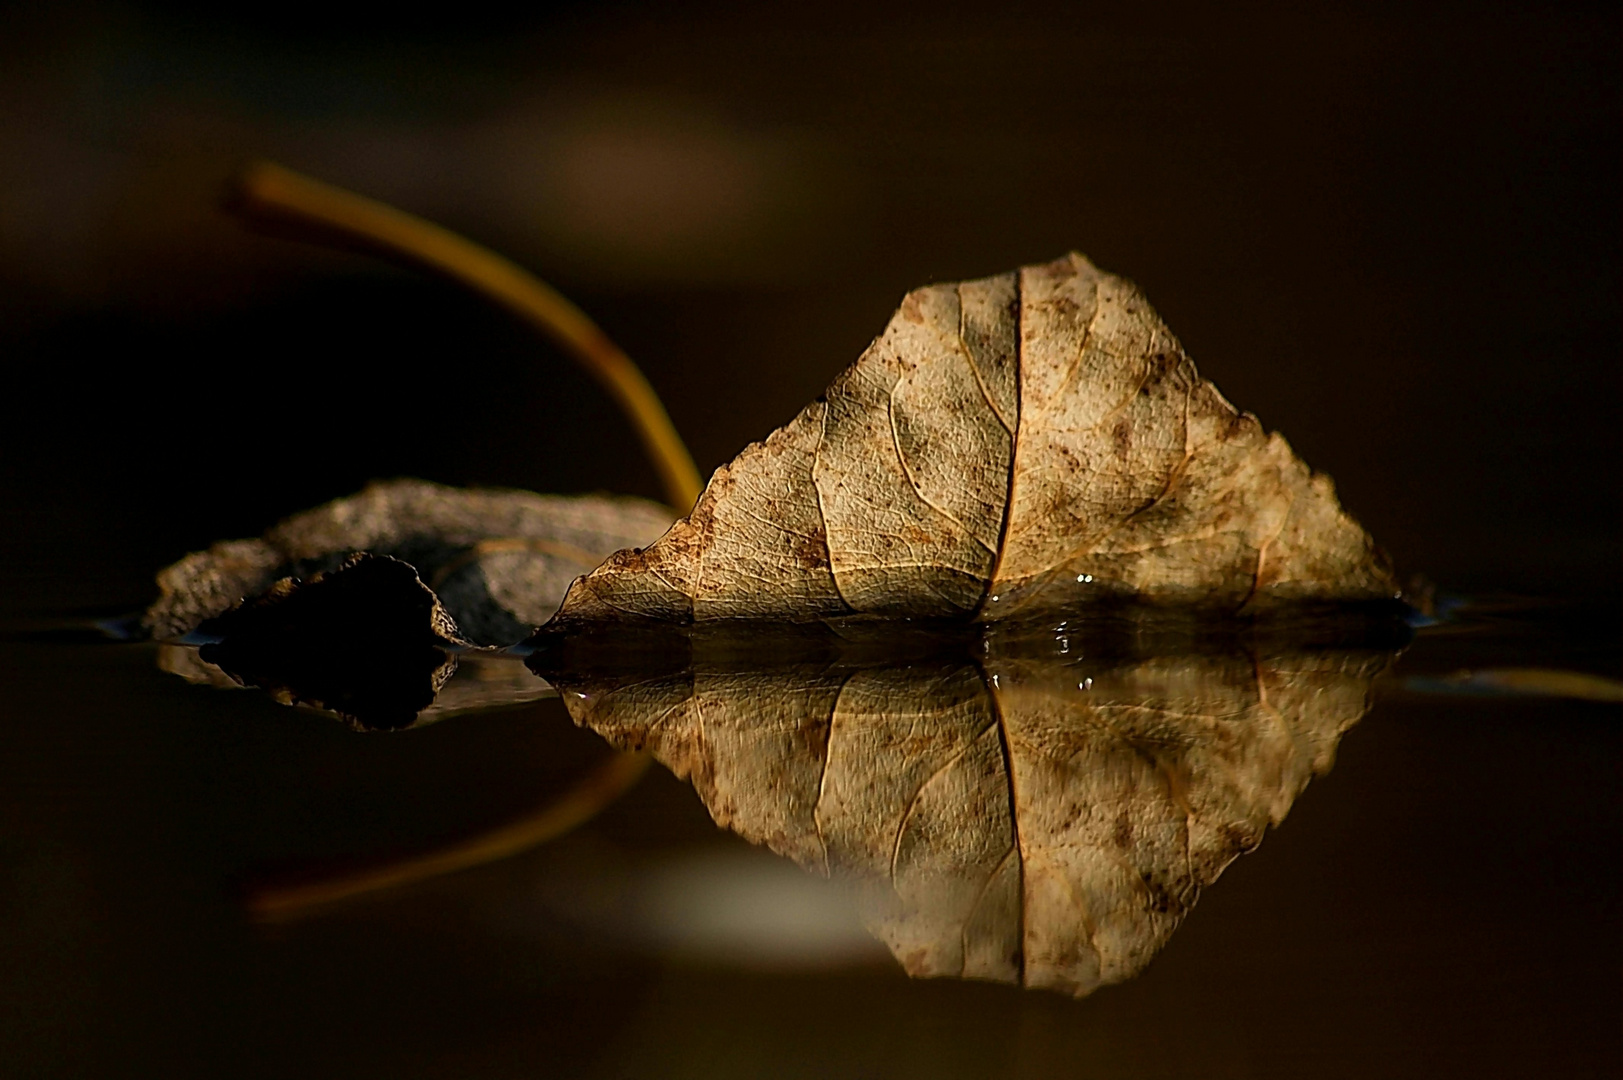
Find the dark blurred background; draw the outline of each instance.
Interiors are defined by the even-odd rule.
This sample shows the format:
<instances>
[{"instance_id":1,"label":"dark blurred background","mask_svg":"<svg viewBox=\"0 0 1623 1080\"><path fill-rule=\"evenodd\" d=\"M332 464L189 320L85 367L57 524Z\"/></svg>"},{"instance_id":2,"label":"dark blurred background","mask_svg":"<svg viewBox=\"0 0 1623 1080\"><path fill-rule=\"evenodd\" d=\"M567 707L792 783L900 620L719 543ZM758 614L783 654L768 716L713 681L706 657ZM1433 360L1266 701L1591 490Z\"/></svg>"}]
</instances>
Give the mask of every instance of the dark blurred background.
<instances>
[{"instance_id":1,"label":"dark blurred background","mask_svg":"<svg viewBox=\"0 0 1623 1080\"><path fill-rule=\"evenodd\" d=\"M816 5L573 3L471 11L332 2L253 7L180 3L9 5L0 10L0 344L10 374L0 465L9 610L143 604L154 568L220 537L255 534L279 517L393 474L558 491L605 489L658 495L653 475L613 408L565 359L505 316L447 286L366 260L249 234L217 209L222 182L241 161L265 156L437 220L524 262L581 304L644 366L706 473L789 418L867 345L908 287L998 272L1076 249L1141 284L1208 376L1323 471L1400 566L1454 589L1616 594L1621 584L1619 9L1603 4L1119 5L1064 3Z\"/></svg>"},{"instance_id":2,"label":"dark blurred background","mask_svg":"<svg viewBox=\"0 0 1623 1080\"><path fill-rule=\"evenodd\" d=\"M1535 663L1617 675L1623 488L1618 4L1119 5L1076 2L486 5L78 3L0 5L0 354L7 362L0 450L0 630L41 615L140 608L160 565L389 475L561 491L660 492L626 427L593 384L511 319L450 287L362 258L249 234L217 209L223 182L243 160L267 157L437 220L525 263L581 304L642 364L706 472L793 416L880 331L905 289L1080 252L1139 282L1208 376L1323 471L1400 566L1456 591L1573 597L1604 613L1605 633L1559 609L1534 629L1420 639L1282 830L1229 871L1145 977L1082 1002L955 981L910 984L872 942L815 970L764 970L597 940L552 910L664 859L722 859L781 878L779 859L715 828L688 786L660 768L610 811L556 845L284 928L249 926L236 889L267 867L421 851L529 813L605 752L555 701L372 739L255 694L200 689L156 669L153 649L9 635L0 651L0 1076L1319 1076L1616 1076L1619 1056L1622 734L1615 705L1403 695L1402 672Z\"/></svg>"}]
</instances>

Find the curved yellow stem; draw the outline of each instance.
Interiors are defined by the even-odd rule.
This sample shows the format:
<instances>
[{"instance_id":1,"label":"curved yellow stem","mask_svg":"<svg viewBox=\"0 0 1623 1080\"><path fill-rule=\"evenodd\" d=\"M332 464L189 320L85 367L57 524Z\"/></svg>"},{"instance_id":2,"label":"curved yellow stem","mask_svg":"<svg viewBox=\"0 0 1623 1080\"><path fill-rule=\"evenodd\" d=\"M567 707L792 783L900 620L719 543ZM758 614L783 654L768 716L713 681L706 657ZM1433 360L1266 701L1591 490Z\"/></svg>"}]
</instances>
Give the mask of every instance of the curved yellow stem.
<instances>
[{"instance_id":1,"label":"curved yellow stem","mask_svg":"<svg viewBox=\"0 0 1623 1080\"><path fill-rule=\"evenodd\" d=\"M583 312L555 290L509 260L439 226L389 206L270 163L250 164L237 178L227 208L255 223L297 226L326 240L343 242L445 276L498 303L532 325L571 356L610 394L631 422L660 477L669 500L680 513L689 512L701 492L702 482L691 456L652 387L630 358Z\"/></svg>"},{"instance_id":2,"label":"curved yellow stem","mask_svg":"<svg viewBox=\"0 0 1623 1080\"><path fill-rule=\"evenodd\" d=\"M462 870L514 855L562 835L587 821L625 792L642 776L652 759L645 753L616 753L554 801L534 813L460 843L418 857L399 860L351 874L295 885L272 886L251 894L246 904L252 917L265 922L289 921L324 905Z\"/></svg>"}]
</instances>

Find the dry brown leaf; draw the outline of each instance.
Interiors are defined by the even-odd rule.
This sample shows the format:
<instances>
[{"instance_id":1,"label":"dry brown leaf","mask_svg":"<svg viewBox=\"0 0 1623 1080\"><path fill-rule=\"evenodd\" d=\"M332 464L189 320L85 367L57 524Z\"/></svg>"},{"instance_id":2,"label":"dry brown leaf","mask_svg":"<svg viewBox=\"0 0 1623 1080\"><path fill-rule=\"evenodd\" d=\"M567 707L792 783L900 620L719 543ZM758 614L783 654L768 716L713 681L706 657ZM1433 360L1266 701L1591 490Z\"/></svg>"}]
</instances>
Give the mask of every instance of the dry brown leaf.
<instances>
[{"instance_id":1,"label":"dry brown leaf","mask_svg":"<svg viewBox=\"0 0 1623 1080\"><path fill-rule=\"evenodd\" d=\"M857 882L864 920L911 975L989 979L1081 995L1141 971L1224 867L1280 822L1311 777L1329 768L1339 736L1366 712L1369 685L1389 654L1343 651L1289 654L1137 655L1104 661L1010 649L990 641L975 662L947 657L900 667L828 659L787 661L765 670L717 653L668 672L547 669L575 719L623 749L645 749L694 786L716 822L813 870Z\"/></svg>"},{"instance_id":2,"label":"dry brown leaf","mask_svg":"<svg viewBox=\"0 0 1623 1080\"><path fill-rule=\"evenodd\" d=\"M907 295L883 335L800 416L717 471L691 514L648 549L623 551L571 588L558 617L562 623L637 617L680 622L732 618L811 620L850 614L999 618L1037 606L1071 606L1125 598L1234 612L1296 600L1373 601L1397 595L1393 575L1363 529L1339 508L1328 477L1310 472L1278 434L1269 434L1204 380L1136 287L1075 255L979 281L925 287Z\"/></svg>"},{"instance_id":3,"label":"dry brown leaf","mask_svg":"<svg viewBox=\"0 0 1623 1080\"><path fill-rule=\"evenodd\" d=\"M335 568L355 551L393 556L414 567L457 623L461 636L483 645L510 644L553 615L570 582L617 549L653 541L675 517L668 509L646 500L611 496L551 496L511 490L460 489L410 479L371 484L358 494L297 514L276 525L261 539L223 541L184 558L159 573L160 597L145 614L143 624L156 639L180 638L289 576L306 577Z\"/></svg>"}]
</instances>

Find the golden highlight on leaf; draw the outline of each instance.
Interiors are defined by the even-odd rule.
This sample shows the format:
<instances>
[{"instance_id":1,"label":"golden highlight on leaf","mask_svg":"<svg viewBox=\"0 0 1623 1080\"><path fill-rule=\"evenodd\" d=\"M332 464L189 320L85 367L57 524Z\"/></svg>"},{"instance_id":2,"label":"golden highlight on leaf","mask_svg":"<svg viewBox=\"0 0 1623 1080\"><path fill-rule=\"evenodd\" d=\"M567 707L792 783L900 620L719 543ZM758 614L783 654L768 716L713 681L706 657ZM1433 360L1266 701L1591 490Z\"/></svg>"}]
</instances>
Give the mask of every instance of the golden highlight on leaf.
<instances>
[{"instance_id":1,"label":"golden highlight on leaf","mask_svg":"<svg viewBox=\"0 0 1623 1080\"><path fill-rule=\"evenodd\" d=\"M1329 478L1309 471L1279 434L1269 434L1204 380L1136 287L1074 255L989 279L921 288L907 295L882 336L799 416L716 472L690 515L649 548L622 551L571 589L558 616L560 624L632 618L685 622L732 618L814 620L851 614L998 619L1038 607L1072 607L1126 599L1235 613L1298 600L1355 601L1390 599L1398 592L1390 570L1364 530L1338 506Z\"/></svg>"}]
</instances>

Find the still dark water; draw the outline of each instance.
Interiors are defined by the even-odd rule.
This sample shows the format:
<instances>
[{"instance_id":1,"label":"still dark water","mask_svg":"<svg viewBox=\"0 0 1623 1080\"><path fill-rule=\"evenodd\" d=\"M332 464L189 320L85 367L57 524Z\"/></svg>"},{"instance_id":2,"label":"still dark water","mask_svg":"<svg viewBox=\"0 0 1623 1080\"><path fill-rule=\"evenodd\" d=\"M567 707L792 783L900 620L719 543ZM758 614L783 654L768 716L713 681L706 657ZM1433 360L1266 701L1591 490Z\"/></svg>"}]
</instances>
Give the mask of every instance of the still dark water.
<instances>
[{"instance_id":1,"label":"still dark water","mask_svg":"<svg viewBox=\"0 0 1623 1080\"><path fill-rule=\"evenodd\" d=\"M1336 669L1373 708L1326 721L1334 768L1311 782L1257 849L1236 859L1176 926L1187 889L1136 943L1142 973L1084 996L1001 983L987 960L978 979L908 977L936 948L973 950L999 930L919 930L952 874L913 882L909 911L877 911L856 841L822 818L839 885L717 826L695 789L657 764L626 794L578 829L508 859L264 921L250 916L248 902L268 889L442 848L534 813L611 756L602 737L576 725L558 697L460 715L410 731L358 735L320 713L280 706L259 692L198 686L160 670L159 646L26 632L7 641L0 819L5 1074L20 1076L1270 1076L1613 1076L1623 1055L1623 785L1619 704L1487 691L1449 680L1460 669L1544 667L1616 676L1619 645L1615 612L1478 599L1451 623L1422 629L1402 654ZM1211 659L1162 656L1149 666L1068 656L1059 676L1025 675L1028 692L1087 669L1087 691L1143 713L1223 682ZM792 849L791 827L762 825L795 782L722 762L719 750L700 785L741 833ZM1256 757L1246 747L1171 762L1194 818L1217 770L1241 774ZM1075 961L1037 906L1029 856L1023 963L1030 983L1047 947L1051 969ZM824 798L839 766L880 786L897 767L872 740L852 750L828 736ZM891 714L919 707L948 677L897 664L879 674ZM1350 687L1321 682L1275 710L1304 731ZM804 681L743 690L734 712L768 721ZM1109 936L1107 898L1073 897L1096 941ZM1108 797L1110 767L1084 764L1078 776ZM996 688L1006 718L1019 713L1007 666ZM1073 888L1103 880L1085 867L1059 874ZM1127 851L1149 883L1155 858Z\"/></svg>"}]
</instances>

